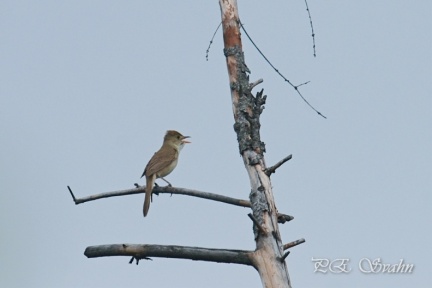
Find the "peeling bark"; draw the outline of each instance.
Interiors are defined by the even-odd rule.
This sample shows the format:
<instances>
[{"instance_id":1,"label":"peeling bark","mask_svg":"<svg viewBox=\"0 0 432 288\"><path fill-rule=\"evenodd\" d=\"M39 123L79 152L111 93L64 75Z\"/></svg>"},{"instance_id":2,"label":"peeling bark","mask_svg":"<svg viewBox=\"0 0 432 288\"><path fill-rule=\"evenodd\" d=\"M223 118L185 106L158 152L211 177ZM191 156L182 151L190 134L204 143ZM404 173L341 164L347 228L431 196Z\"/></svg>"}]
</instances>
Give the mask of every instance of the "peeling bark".
<instances>
[{"instance_id":1,"label":"peeling bark","mask_svg":"<svg viewBox=\"0 0 432 288\"><path fill-rule=\"evenodd\" d=\"M278 226L278 215L274 200L270 179L266 172L266 168L264 156L265 145L260 138L260 116L263 111L266 98L262 90L253 96L251 89L257 85L249 82L249 75L250 71L245 63L241 40L238 11L236 0L220 0L224 43L224 52L228 70L234 118L234 127L239 145L239 151L242 156L244 164L249 176L251 188L250 198L254 221L259 222L253 226L257 250L254 254L253 261L260 275L263 287L291 287L288 271L283 256L283 247Z\"/></svg>"}]
</instances>

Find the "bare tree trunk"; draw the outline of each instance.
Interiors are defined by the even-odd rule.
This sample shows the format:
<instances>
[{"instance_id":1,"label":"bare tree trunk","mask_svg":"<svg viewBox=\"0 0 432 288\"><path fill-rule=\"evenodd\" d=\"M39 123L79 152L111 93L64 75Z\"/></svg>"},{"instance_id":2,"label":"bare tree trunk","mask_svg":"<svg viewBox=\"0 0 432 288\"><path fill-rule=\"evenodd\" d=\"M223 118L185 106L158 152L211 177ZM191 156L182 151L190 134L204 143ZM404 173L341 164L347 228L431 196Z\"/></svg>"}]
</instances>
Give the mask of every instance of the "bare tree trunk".
<instances>
[{"instance_id":1,"label":"bare tree trunk","mask_svg":"<svg viewBox=\"0 0 432 288\"><path fill-rule=\"evenodd\" d=\"M181 195L186 195L243 207L250 207L253 213L248 214L252 221L256 245L255 251L227 249L213 249L201 247L179 246L175 245L117 244L91 246L87 247L84 254L89 258L93 258L113 256L131 256L130 264L135 260L137 265L142 258L149 261L150 257L177 258L222 263L232 263L251 266L258 270L263 286L267 288L291 288L290 280L285 260L289 253L284 251L306 241L301 239L283 245L279 231L278 223L284 223L294 218L278 212L275 205L270 179L270 175L285 162L291 159L291 154L267 169L264 158L265 146L260 139L260 116L263 111L266 98L262 90L254 96L251 90L257 85L261 83L261 79L249 84L249 70L245 64L239 28L241 24L239 20L236 0L219 0L222 16L224 47L229 76L234 117L235 122L234 127L239 145L239 151L242 157L250 179L251 190L249 200L237 199L212 193L177 187L154 187L153 194L166 193ZM75 204L85 203L90 201L112 197L143 193L146 189L135 183L135 188L131 189L101 193L81 198L76 198L70 187L68 189Z\"/></svg>"},{"instance_id":2,"label":"bare tree trunk","mask_svg":"<svg viewBox=\"0 0 432 288\"><path fill-rule=\"evenodd\" d=\"M250 216L254 223L254 229L256 244L256 250L252 259L254 266L259 272L263 286L267 288L274 287L291 287L289 275L283 254L283 245L279 232L277 211L274 201L270 179L266 172L266 167L264 158L265 146L260 139L260 123L259 119L266 98L261 90L254 98L251 91L255 85L249 83L248 73L250 72L245 63L242 48L238 10L236 0L220 0L224 43L224 52L227 64L235 123L234 128L237 134L240 152L250 179L251 189L250 198L253 215Z\"/></svg>"}]
</instances>

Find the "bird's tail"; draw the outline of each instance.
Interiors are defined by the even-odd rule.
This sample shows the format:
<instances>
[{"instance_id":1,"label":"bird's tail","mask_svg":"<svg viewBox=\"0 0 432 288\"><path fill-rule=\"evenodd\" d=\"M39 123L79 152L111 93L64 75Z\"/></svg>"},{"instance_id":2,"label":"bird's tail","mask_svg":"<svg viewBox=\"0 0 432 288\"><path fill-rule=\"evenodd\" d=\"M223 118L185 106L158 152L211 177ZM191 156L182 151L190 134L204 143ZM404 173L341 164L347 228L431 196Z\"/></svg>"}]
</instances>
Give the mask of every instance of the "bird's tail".
<instances>
[{"instance_id":1,"label":"bird's tail","mask_svg":"<svg viewBox=\"0 0 432 288\"><path fill-rule=\"evenodd\" d=\"M143 210L144 217L146 217L148 213L150 205L151 200L151 196L153 188L155 182L156 176L155 174L154 174L150 176L146 176L146 186L145 199L144 203Z\"/></svg>"}]
</instances>

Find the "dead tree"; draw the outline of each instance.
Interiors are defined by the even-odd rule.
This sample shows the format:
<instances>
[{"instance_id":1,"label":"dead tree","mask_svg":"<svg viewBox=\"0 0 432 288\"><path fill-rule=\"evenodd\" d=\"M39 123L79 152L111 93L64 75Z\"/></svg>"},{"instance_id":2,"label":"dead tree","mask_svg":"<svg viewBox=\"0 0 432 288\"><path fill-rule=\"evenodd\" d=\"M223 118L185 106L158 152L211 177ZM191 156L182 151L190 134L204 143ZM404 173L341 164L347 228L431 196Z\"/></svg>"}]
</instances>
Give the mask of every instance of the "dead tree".
<instances>
[{"instance_id":1,"label":"dead tree","mask_svg":"<svg viewBox=\"0 0 432 288\"><path fill-rule=\"evenodd\" d=\"M285 259L290 252L285 250L305 242L304 238L283 245L280 234L278 224L293 220L292 216L278 213L274 200L270 176L277 168L290 159L290 155L271 167L266 167L264 156L265 146L260 137L260 116L263 111L266 98L262 90L254 96L251 89L261 83L261 79L249 84L249 70L245 63L241 39L239 19L236 0L220 0L224 45L224 52L228 69L233 111L235 122L234 126L239 146L239 150L250 179L251 190L248 201L211 193L176 187L154 187L153 194L167 193L193 196L239 206L251 208L252 213L247 214L253 223L253 230L256 246L255 251L220 249L167 245L125 244L100 245L87 247L84 254L90 258L112 256L131 256L130 264L134 259L138 265L139 259L148 259L152 257L178 258L223 263L232 263L252 266L257 270L261 278L263 287L291 287L290 280ZM81 198L76 198L69 187L68 188L76 205L77 204L108 197L127 195L145 192L145 187L141 187L136 184L136 188L99 194Z\"/></svg>"},{"instance_id":2,"label":"dead tree","mask_svg":"<svg viewBox=\"0 0 432 288\"><path fill-rule=\"evenodd\" d=\"M253 260L253 265L257 269L262 281L263 287L291 287L289 275L286 265L285 258L288 254L284 254L283 245L278 226L277 208L275 204L270 180L264 157L265 145L260 138L260 116L263 111L266 98L262 90L254 96L252 92L253 87L263 81L259 80L254 83L249 83L249 70L245 62L241 39L239 18L236 0L220 0L222 16L222 22L225 54L229 77L234 118L235 122L234 127L239 145L239 151L242 156L244 164L249 176L251 188L250 197L253 214L248 214L254 223L254 232L256 244Z\"/></svg>"}]
</instances>

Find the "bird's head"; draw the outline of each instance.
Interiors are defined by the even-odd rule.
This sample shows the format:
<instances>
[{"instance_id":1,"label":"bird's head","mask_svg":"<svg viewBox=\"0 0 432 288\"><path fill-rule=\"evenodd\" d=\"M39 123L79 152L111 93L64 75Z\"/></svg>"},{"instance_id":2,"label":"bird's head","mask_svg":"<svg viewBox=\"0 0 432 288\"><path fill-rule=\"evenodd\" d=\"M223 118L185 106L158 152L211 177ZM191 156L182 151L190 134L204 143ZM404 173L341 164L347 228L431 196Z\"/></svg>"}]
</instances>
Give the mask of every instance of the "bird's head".
<instances>
[{"instance_id":1,"label":"bird's head","mask_svg":"<svg viewBox=\"0 0 432 288\"><path fill-rule=\"evenodd\" d=\"M183 148L184 144L190 143L192 143L185 139L190 138L190 136L184 136L180 133L174 130L168 130L165 135L164 139L164 143L169 143L174 145L180 148L180 149Z\"/></svg>"}]
</instances>

